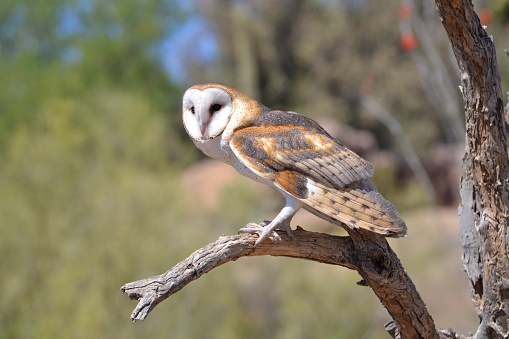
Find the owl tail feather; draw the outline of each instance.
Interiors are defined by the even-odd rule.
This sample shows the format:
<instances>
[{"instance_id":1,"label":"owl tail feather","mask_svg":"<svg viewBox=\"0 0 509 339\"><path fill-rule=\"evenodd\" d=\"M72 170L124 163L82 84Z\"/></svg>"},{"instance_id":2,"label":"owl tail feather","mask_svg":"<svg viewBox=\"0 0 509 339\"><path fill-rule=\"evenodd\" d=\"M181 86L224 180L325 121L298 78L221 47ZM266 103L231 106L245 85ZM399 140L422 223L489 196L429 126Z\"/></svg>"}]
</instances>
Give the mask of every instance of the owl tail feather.
<instances>
[{"instance_id":1,"label":"owl tail feather","mask_svg":"<svg viewBox=\"0 0 509 339\"><path fill-rule=\"evenodd\" d=\"M400 217L396 208L379 193L373 183L369 180L364 180L350 184L346 187L338 188L333 188L313 181L308 178L308 182L306 186L308 189L308 196L300 200L306 204L305 209L318 216L336 224L345 224L351 228L361 228L390 237L402 237L406 236L407 230L406 224Z\"/></svg>"}]
</instances>

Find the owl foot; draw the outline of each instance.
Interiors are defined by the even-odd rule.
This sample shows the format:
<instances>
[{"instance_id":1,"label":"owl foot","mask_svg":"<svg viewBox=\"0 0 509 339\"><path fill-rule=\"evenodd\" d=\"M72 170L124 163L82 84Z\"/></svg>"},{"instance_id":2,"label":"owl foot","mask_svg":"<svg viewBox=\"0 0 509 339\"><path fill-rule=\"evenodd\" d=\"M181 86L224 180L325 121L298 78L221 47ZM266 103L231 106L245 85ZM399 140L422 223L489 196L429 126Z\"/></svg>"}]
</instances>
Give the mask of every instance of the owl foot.
<instances>
[{"instance_id":1,"label":"owl foot","mask_svg":"<svg viewBox=\"0 0 509 339\"><path fill-rule=\"evenodd\" d=\"M249 223L244 227L239 230L239 233L257 234L259 237L255 243L255 247L256 246L267 238L272 237L275 242L282 240L276 230L281 230L286 231L287 235L293 240L293 234L290 225L289 221L285 222L276 223L274 219L274 221L264 221L259 224L253 223Z\"/></svg>"}]
</instances>

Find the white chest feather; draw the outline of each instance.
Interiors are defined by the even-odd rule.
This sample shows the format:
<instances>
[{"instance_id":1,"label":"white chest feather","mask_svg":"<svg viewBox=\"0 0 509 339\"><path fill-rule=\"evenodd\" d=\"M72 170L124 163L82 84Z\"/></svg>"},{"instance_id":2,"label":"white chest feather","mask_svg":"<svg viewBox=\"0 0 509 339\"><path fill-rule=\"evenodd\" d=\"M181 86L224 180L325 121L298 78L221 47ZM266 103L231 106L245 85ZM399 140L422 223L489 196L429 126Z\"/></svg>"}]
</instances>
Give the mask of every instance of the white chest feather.
<instances>
[{"instance_id":1,"label":"white chest feather","mask_svg":"<svg viewBox=\"0 0 509 339\"><path fill-rule=\"evenodd\" d=\"M273 181L262 177L258 174L252 170L242 162L227 144L226 145L222 143L222 136L210 140L202 141L194 141L195 145L206 155L217 160L219 160L234 167L239 173L246 177L264 184L270 187L275 187Z\"/></svg>"},{"instance_id":2,"label":"white chest feather","mask_svg":"<svg viewBox=\"0 0 509 339\"><path fill-rule=\"evenodd\" d=\"M207 140L199 141L194 140L194 143L198 149L199 149L206 155L210 157L224 162L230 164L231 153L221 147L221 137L215 137L217 138Z\"/></svg>"}]
</instances>

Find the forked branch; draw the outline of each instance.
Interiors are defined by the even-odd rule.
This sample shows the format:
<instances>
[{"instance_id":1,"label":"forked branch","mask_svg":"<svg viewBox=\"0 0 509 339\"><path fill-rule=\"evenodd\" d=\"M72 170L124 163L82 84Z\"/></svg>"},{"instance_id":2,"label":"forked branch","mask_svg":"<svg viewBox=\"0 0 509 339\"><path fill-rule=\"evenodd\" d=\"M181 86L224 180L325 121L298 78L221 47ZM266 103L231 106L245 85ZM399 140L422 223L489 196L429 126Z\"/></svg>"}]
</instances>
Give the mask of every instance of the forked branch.
<instances>
[{"instance_id":1,"label":"forked branch","mask_svg":"<svg viewBox=\"0 0 509 339\"><path fill-rule=\"evenodd\" d=\"M294 232L294 240L281 233L281 240L277 243L269 239L254 247L257 236L248 234L232 236L222 236L216 241L196 251L164 274L126 284L120 289L131 298L139 301L131 316L132 321L144 320L151 310L158 304L204 274L221 265L245 256L260 256L265 255L290 257L310 260L333 265L343 266L357 271L363 279L358 284L370 286L393 318L397 326L397 331L393 325L391 331L403 338L439 338L434 323L412 282L384 237L370 232L359 230L349 230L350 236L336 236L306 231L299 227Z\"/></svg>"}]
</instances>

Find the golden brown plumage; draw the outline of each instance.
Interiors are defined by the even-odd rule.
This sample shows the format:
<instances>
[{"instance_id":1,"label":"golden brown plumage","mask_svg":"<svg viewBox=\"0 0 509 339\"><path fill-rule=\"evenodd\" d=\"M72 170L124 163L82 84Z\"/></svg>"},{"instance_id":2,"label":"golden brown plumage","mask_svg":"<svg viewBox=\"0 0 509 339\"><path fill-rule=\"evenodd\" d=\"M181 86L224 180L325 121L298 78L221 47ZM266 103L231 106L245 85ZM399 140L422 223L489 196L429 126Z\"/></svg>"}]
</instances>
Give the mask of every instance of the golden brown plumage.
<instances>
[{"instance_id":1,"label":"golden brown plumage","mask_svg":"<svg viewBox=\"0 0 509 339\"><path fill-rule=\"evenodd\" d=\"M270 235L275 228L282 228L290 232L289 223L294 214L302 207L316 215L337 224L355 228L363 228L387 236L398 237L406 235L406 225L400 218L396 208L380 195L370 180L374 170L371 164L330 136L322 127L312 120L293 112L275 111L268 108L233 89L216 83L191 87L184 96L184 122L187 130L197 146L206 154L234 166L241 174L270 186L281 192L286 199L286 205L278 215L261 233L259 241ZM203 135L193 131L199 129L191 127L195 120L205 122L213 127L212 138L205 135L208 129L201 128ZM213 107L217 108L217 102L221 102L221 109L215 117Z\"/></svg>"}]
</instances>

